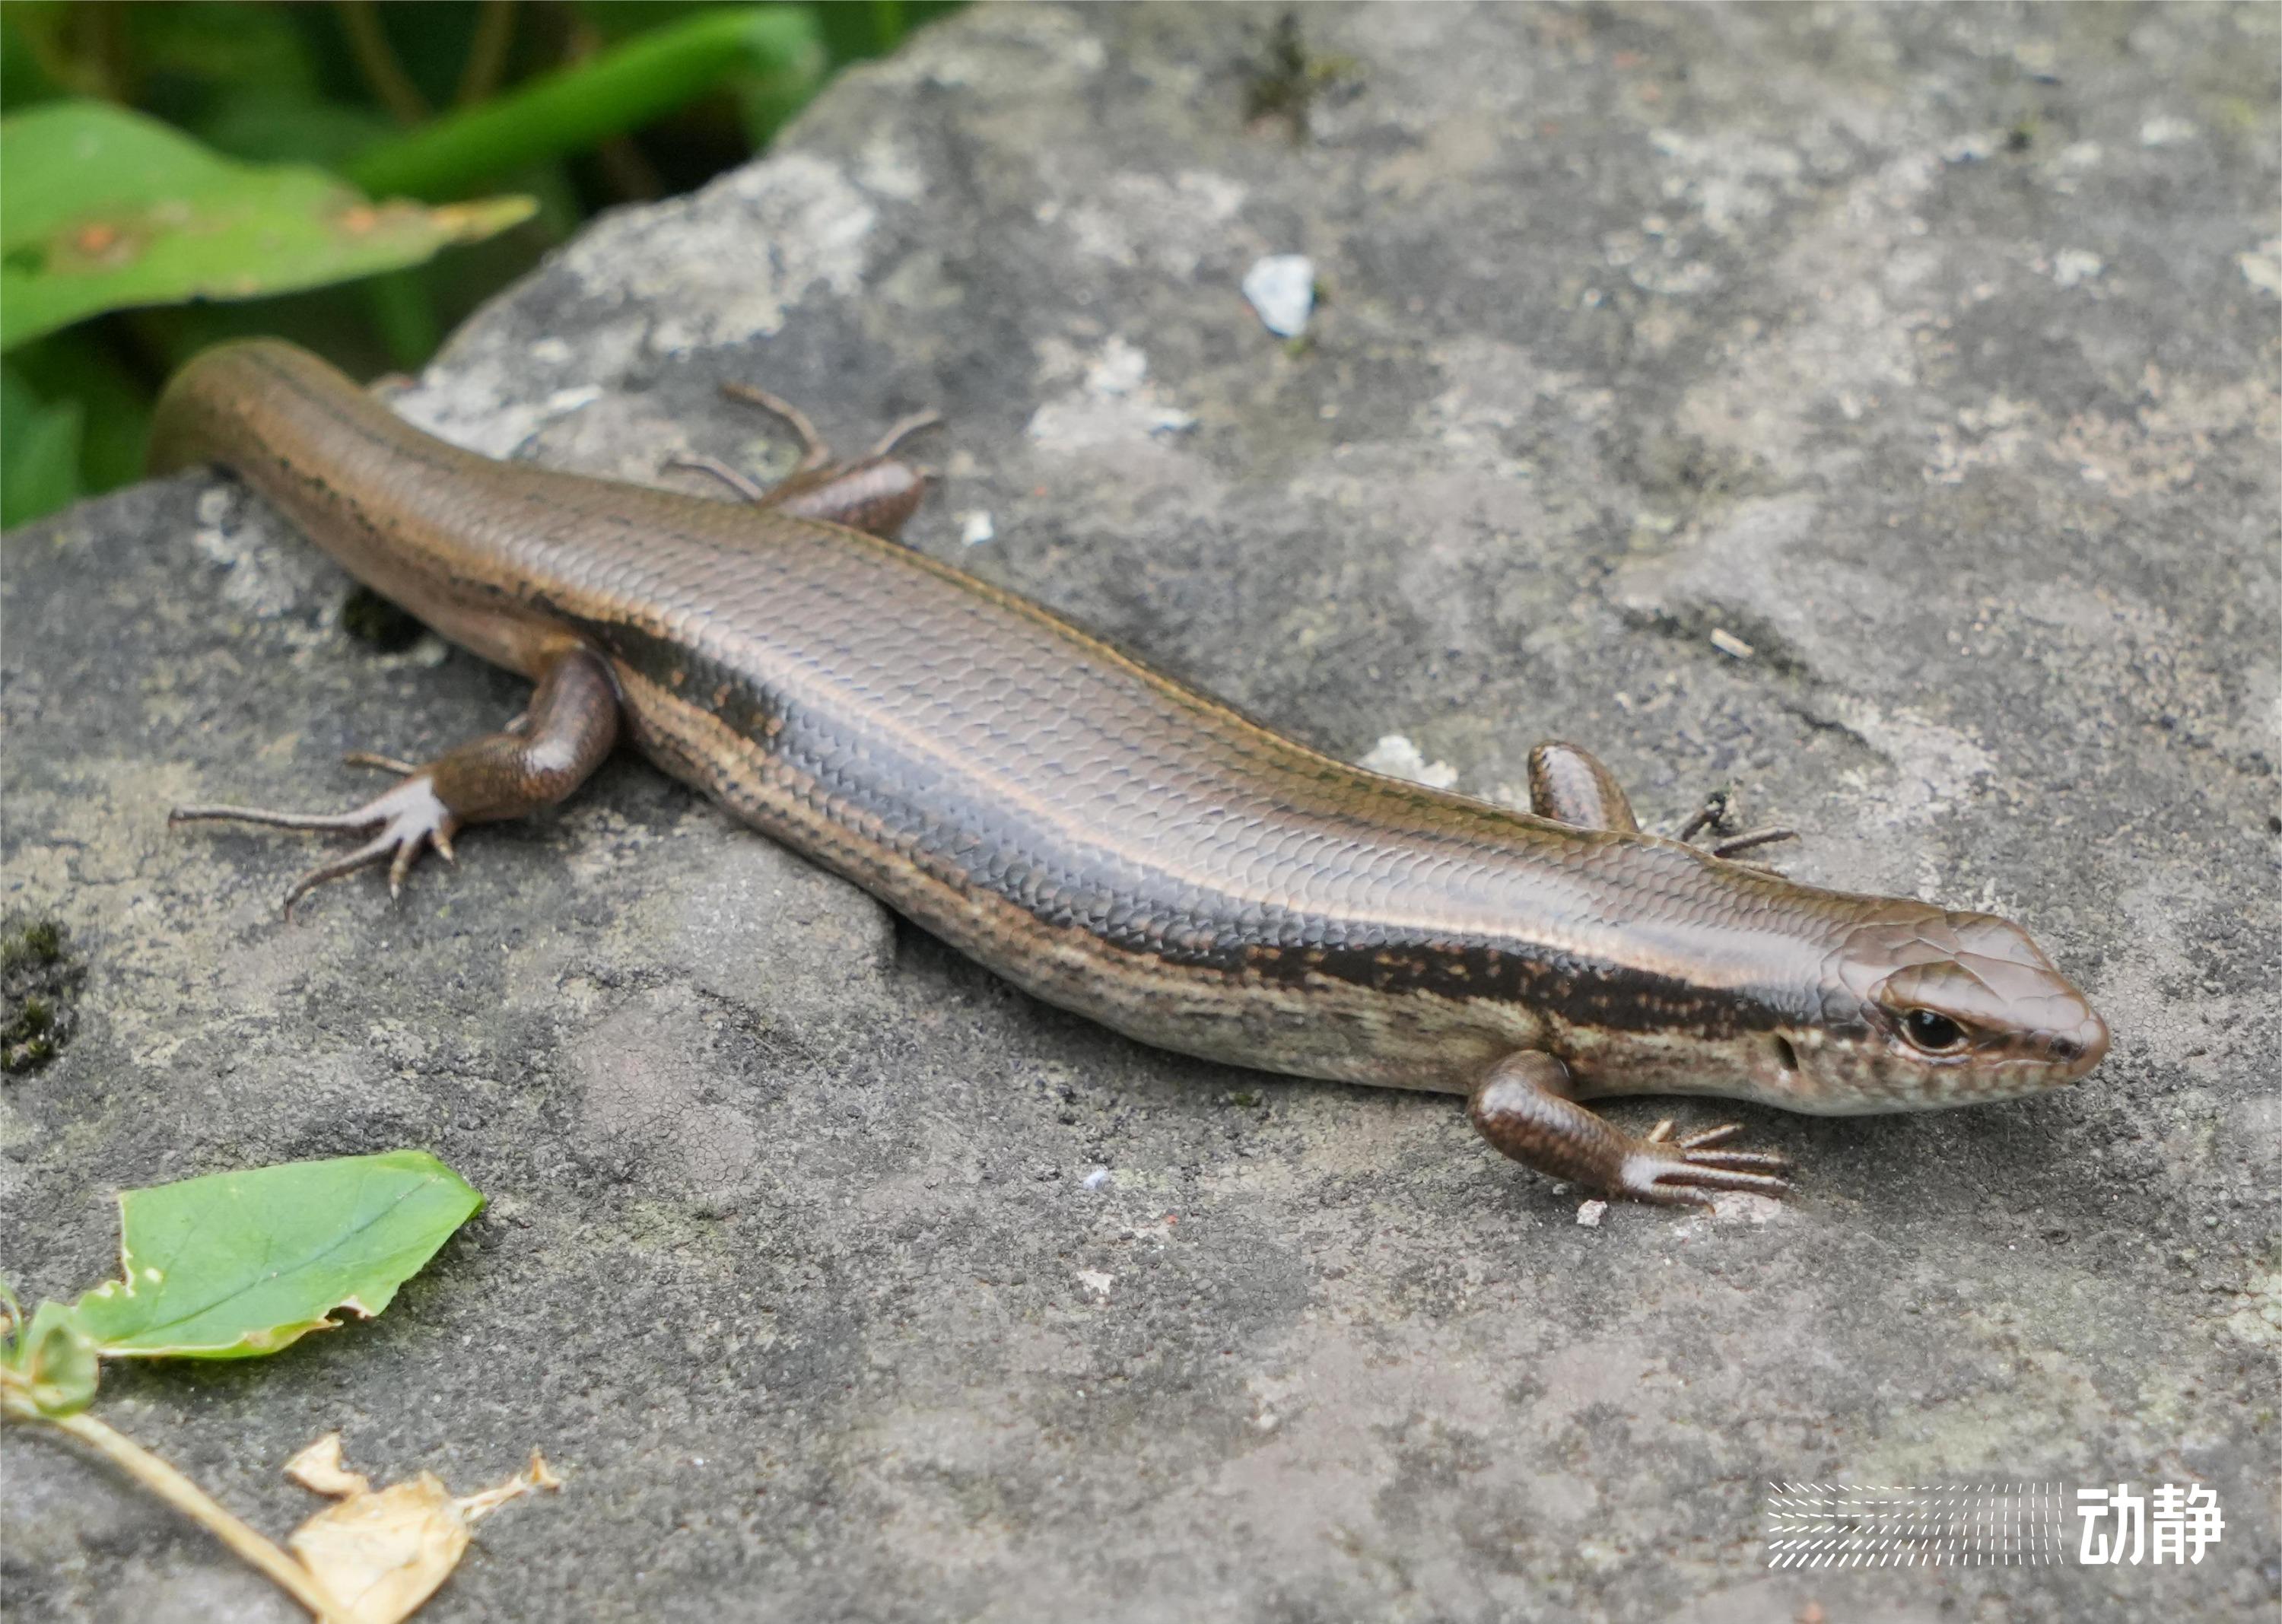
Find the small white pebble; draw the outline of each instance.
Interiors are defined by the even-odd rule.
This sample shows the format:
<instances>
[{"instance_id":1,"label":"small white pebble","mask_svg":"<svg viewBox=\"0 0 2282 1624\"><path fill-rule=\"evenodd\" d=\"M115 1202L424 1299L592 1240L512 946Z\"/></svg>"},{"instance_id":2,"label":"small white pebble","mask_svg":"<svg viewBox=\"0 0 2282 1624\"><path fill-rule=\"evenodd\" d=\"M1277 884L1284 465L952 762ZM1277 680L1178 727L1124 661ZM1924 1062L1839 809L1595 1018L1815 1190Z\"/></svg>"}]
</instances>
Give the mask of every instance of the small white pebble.
<instances>
[{"instance_id":1,"label":"small white pebble","mask_svg":"<svg viewBox=\"0 0 2282 1624\"><path fill-rule=\"evenodd\" d=\"M580 409L601 398L602 392L599 387L589 385L559 390L549 395L545 404L545 409L549 415L561 416Z\"/></svg>"},{"instance_id":2,"label":"small white pebble","mask_svg":"<svg viewBox=\"0 0 2282 1624\"><path fill-rule=\"evenodd\" d=\"M1111 1178L1110 1169L1106 1167L1096 1167L1085 1175L1081 1182L1082 1187L1089 1191L1097 1191L1107 1184Z\"/></svg>"},{"instance_id":3,"label":"small white pebble","mask_svg":"<svg viewBox=\"0 0 2282 1624\"><path fill-rule=\"evenodd\" d=\"M962 516L960 534L963 544L970 547L988 543L995 539L995 525L992 515L988 510L974 510Z\"/></svg>"},{"instance_id":4,"label":"small white pebble","mask_svg":"<svg viewBox=\"0 0 2282 1624\"><path fill-rule=\"evenodd\" d=\"M1312 314L1316 276L1312 260L1301 254L1267 255L1257 260L1243 278L1241 291L1269 331L1285 338L1297 338L1305 332Z\"/></svg>"},{"instance_id":5,"label":"small white pebble","mask_svg":"<svg viewBox=\"0 0 2282 1624\"><path fill-rule=\"evenodd\" d=\"M2190 120L2173 115L2164 114L2149 118L2143 122L2139 131L2139 142L2145 147L2158 147L2193 140L2200 132Z\"/></svg>"},{"instance_id":6,"label":"small white pebble","mask_svg":"<svg viewBox=\"0 0 2282 1624\"><path fill-rule=\"evenodd\" d=\"M1714 648L1735 659L1742 660L1751 658L1756 651L1753 646L1723 629L1715 627L1709 634L1709 639Z\"/></svg>"},{"instance_id":7,"label":"small white pebble","mask_svg":"<svg viewBox=\"0 0 2282 1624\"><path fill-rule=\"evenodd\" d=\"M1114 1277L1107 1273L1095 1270L1080 1270L1075 1271L1077 1279L1093 1295L1106 1301L1110 1294L1114 1282Z\"/></svg>"},{"instance_id":8,"label":"small white pebble","mask_svg":"<svg viewBox=\"0 0 2282 1624\"><path fill-rule=\"evenodd\" d=\"M535 341L528 346L528 353L532 359L543 364L561 364L569 361L573 354L570 345L561 337L547 337Z\"/></svg>"},{"instance_id":9,"label":"small white pebble","mask_svg":"<svg viewBox=\"0 0 2282 1624\"><path fill-rule=\"evenodd\" d=\"M2099 256L2084 250L2070 249L2061 251L2054 256L2052 274L2056 284L2064 289L2072 288L2099 276L2105 268L2104 260Z\"/></svg>"},{"instance_id":10,"label":"small white pebble","mask_svg":"<svg viewBox=\"0 0 2282 1624\"><path fill-rule=\"evenodd\" d=\"M1147 377L1148 363L1146 353L1115 334L1106 341L1095 359L1088 365L1084 383L1088 392L1098 399L1120 399L1132 394L1142 386Z\"/></svg>"},{"instance_id":11,"label":"small white pebble","mask_svg":"<svg viewBox=\"0 0 2282 1624\"><path fill-rule=\"evenodd\" d=\"M1437 789L1449 789L1456 783L1458 771L1445 761L1426 762L1417 746L1403 734L1382 735L1370 752L1357 764L1368 770L1406 780Z\"/></svg>"},{"instance_id":12,"label":"small white pebble","mask_svg":"<svg viewBox=\"0 0 2282 1624\"><path fill-rule=\"evenodd\" d=\"M1576 1222L1579 1225L1586 1227L1599 1227L1608 1208L1608 1202L1598 1200L1589 1200L1581 1203L1577 1210Z\"/></svg>"},{"instance_id":13,"label":"small white pebble","mask_svg":"<svg viewBox=\"0 0 2282 1624\"><path fill-rule=\"evenodd\" d=\"M2270 294L2282 295L2282 237L2266 241L2257 250L2238 253L2236 261L2244 279L2254 286Z\"/></svg>"}]
</instances>

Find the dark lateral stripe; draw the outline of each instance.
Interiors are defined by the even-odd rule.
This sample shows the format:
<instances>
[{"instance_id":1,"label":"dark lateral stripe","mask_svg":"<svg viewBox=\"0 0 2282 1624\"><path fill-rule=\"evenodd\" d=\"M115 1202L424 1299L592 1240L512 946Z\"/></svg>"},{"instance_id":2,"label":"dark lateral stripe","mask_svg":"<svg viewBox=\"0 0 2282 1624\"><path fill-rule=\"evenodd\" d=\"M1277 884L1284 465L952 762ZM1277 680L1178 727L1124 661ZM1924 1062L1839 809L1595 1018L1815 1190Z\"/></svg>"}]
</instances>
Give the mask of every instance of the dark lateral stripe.
<instances>
[{"instance_id":1,"label":"dark lateral stripe","mask_svg":"<svg viewBox=\"0 0 2282 1624\"><path fill-rule=\"evenodd\" d=\"M1787 1000L1772 989L1713 990L1629 966L1575 957L1517 938L1502 944L1405 939L1368 921L1215 900L1191 892L1178 911L1108 874L1082 873L954 796L931 796L919 764L854 749L847 734L688 648L633 626L589 626L589 633L650 682L713 714L744 737L770 745L780 772L811 787L807 796L844 828L872 829L884 844L960 892L987 894L1020 910L1051 932L1080 932L1107 948L1179 969L1298 989L1326 977L1393 998L1417 993L1452 1001L1518 1001L1570 1021L1619 1031L1691 1030L1715 1037L1776 1028ZM886 791L884 780L900 781L901 794Z\"/></svg>"}]
</instances>

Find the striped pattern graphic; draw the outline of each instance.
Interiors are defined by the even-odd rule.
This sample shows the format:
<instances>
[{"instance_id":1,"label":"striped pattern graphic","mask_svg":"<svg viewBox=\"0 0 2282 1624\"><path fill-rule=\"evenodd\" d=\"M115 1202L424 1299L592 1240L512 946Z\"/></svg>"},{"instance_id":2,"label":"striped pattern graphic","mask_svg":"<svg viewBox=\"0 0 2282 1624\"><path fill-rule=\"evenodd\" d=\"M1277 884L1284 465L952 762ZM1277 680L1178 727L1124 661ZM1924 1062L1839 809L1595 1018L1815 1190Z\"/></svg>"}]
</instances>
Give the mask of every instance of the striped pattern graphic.
<instances>
[{"instance_id":1,"label":"striped pattern graphic","mask_svg":"<svg viewBox=\"0 0 2282 1624\"><path fill-rule=\"evenodd\" d=\"M2047 1566L2070 1560L2066 1522L2067 1485L2060 1483L1897 1485L1769 1481L1763 1507L1767 1565L1774 1568Z\"/></svg>"}]
</instances>

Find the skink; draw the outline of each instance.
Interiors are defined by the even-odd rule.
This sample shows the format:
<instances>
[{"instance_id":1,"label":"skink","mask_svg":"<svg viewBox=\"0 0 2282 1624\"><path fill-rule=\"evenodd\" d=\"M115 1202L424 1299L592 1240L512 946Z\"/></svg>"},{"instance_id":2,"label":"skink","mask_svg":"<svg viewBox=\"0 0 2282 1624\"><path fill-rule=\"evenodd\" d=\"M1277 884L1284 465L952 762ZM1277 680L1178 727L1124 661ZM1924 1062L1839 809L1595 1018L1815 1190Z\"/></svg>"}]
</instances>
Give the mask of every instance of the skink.
<instances>
[{"instance_id":1,"label":"skink","mask_svg":"<svg viewBox=\"0 0 2282 1624\"><path fill-rule=\"evenodd\" d=\"M1155 1045L1277 1072L1465 1095L1475 1127L1499 1150L1547 1173L1624 1197L1708 1205L1717 1191L1783 1192L1784 1158L1732 1146L1733 1128L1627 1134L1582 1103L1627 1093L1719 1094L1822 1115L1893 1111L2006 1099L2073 1082L2100 1062L2109 1038L2100 1015L2018 926L1986 914L1818 889L1638 829L1620 788L1581 750L1551 743L1533 752L1528 814L1360 770L1268 730L1032 604L886 538L915 504L919 487L884 456L848 471L808 467L790 488L743 505L484 459L414 429L323 362L284 343L254 340L206 352L171 383L156 416L154 469L213 461L237 472L358 578L454 641L538 684L524 718L418 766L367 806L323 817L200 806L176 813L375 833L294 889L384 860L394 885L427 844L446 853L462 825L516 816L569 796L625 734L655 763L1032 993Z\"/></svg>"}]
</instances>

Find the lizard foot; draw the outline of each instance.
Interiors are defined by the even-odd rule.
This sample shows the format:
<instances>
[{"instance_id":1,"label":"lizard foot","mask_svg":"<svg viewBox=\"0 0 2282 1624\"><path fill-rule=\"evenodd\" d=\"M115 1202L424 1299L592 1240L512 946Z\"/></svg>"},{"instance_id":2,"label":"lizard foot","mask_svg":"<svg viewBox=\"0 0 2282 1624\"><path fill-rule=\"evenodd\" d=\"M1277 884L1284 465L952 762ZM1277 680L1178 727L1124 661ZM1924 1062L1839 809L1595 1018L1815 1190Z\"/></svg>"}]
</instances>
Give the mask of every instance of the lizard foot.
<instances>
[{"instance_id":1,"label":"lizard foot","mask_svg":"<svg viewBox=\"0 0 2282 1624\"><path fill-rule=\"evenodd\" d=\"M448 861L454 859L452 840L462 822L438 795L428 771L407 769L408 775L389 790L358 809L338 814L299 813L221 805L197 805L175 808L168 813L168 824L204 820L229 820L314 832L379 830L367 843L302 875L285 894L283 906L289 919L295 902L315 887L387 860L392 897L400 894L403 880L423 850L431 845ZM406 764L361 754L349 758L357 765L402 767Z\"/></svg>"},{"instance_id":2,"label":"lizard foot","mask_svg":"<svg viewBox=\"0 0 2282 1624\"><path fill-rule=\"evenodd\" d=\"M1743 1191L1778 1198L1792 1187L1781 1175L1791 1167L1789 1159L1780 1154L1719 1148L1741 1131L1740 1124L1727 1123L1675 1138L1673 1122L1666 1118L1642 1138L1631 1141L1618 1169L1618 1193L1655 1203L1712 1206L1715 1191Z\"/></svg>"},{"instance_id":3,"label":"lizard foot","mask_svg":"<svg viewBox=\"0 0 2282 1624\"><path fill-rule=\"evenodd\" d=\"M1743 852L1778 842L1797 840L1797 831L1785 827L1766 827L1743 833L1735 833L1740 798L1732 785L1713 790L1675 836L1683 843L1692 843L1701 832L1715 836L1703 848L1717 858L1734 859ZM1763 863L1750 862L1746 866L1769 867Z\"/></svg>"}]
</instances>

